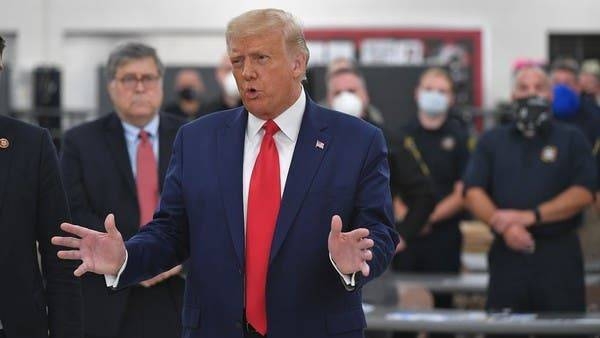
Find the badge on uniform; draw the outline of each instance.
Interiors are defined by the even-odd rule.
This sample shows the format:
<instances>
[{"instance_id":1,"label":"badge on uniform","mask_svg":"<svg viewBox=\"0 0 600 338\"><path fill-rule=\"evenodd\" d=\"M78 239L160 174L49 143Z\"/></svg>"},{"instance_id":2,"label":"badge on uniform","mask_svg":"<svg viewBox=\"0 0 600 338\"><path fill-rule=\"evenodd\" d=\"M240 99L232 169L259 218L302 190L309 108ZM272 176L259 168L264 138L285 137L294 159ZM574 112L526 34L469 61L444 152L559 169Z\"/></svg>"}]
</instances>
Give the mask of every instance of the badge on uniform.
<instances>
[{"instance_id":1,"label":"badge on uniform","mask_svg":"<svg viewBox=\"0 0 600 338\"><path fill-rule=\"evenodd\" d=\"M541 154L541 160L546 163L550 163L555 162L557 158L558 152L557 148L554 146L546 146L542 149Z\"/></svg>"},{"instance_id":2,"label":"badge on uniform","mask_svg":"<svg viewBox=\"0 0 600 338\"><path fill-rule=\"evenodd\" d=\"M453 150L456 144L456 143L455 139L451 136L446 136L448 137L443 138L441 142L441 146L443 150L449 151Z\"/></svg>"}]
</instances>

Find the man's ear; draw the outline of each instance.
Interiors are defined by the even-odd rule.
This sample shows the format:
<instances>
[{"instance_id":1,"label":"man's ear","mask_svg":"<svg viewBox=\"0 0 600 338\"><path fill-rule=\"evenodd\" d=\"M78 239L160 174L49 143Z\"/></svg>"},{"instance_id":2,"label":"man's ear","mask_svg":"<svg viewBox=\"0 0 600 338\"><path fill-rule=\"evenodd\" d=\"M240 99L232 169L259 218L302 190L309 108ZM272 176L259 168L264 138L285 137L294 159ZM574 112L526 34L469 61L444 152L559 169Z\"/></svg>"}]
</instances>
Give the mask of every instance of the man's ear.
<instances>
[{"instance_id":1,"label":"man's ear","mask_svg":"<svg viewBox=\"0 0 600 338\"><path fill-rule=\"evenodd\" d=\"M303 75L306 71L306 55L303 53L298 52L294 57L292 63L292 69L295 77L298 77Z\"/></svg>"},{"instance_id":2,"label":"man's ear","mask_svg":"<svg viewBox=\"0 0 600 338\"><path fill-rule=\"evenodd\" d=\"M109 80L106 87L107 91L108 94L111 100L113 99L113 93L115 89L116 83L116 81L114 80Z\"/></svg>"}]
</instances>

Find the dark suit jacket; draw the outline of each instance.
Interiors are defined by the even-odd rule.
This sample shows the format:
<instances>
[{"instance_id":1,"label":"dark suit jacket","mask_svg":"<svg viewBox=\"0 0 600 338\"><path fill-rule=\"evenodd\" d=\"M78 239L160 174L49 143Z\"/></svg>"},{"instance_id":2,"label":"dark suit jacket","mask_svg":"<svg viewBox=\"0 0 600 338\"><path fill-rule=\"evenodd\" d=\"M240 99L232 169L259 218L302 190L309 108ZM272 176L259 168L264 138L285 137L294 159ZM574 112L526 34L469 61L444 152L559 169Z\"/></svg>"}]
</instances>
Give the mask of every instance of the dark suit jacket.
<instances>
[{"instance_id":1,"label":"dark suit jacket","mask_svg":"<svg viewBox=\"0 0 600 338\"><path fill-rule=\"evenodd\" d=\"M1 147L4 140L0 140L0 270L2 274L0 281L0 318L8 338L36 337L47 337L50 328L50 337L82 337L81 288L79 281L73 274L76 263L57 259L58 248L50 243L51 236L59 235L59 224L70 219L66 197L60 176L56 152L49 135L47 131L6 117L0 117L0 138L8 140L8 147ZM41 256L42 274L40 272L36 247L37 240Z\"/></svg>"},{"instance_id":2,"label":"dark suit jacket","mask_svg":"<svg viewBox=\"0 0 600 338\"><path fill-rule=\"evenodd\" d=\"M387 155L384 137L379 129L359 119L320 107L308 99L285 187L271 250L267 286L268 338L363 337L365 319L361 304L361 285L385 271L392 257L399 238L393 229ZM126 243L129 259L120 281L125 285L137 282L173 266L190 257L186 292L183 313L184 337L221 338L242 338L242 321L244 309L244 224L242 186L243 149L248 113L242 107L208 115L184 126L178 133L158 212L151 223ZM359 227L367 227L375 244L370 277L359 279L355 291L347 291L329 260L327 242L332 216L339 213L345 225L345 231ZM324 144L322 148L317 145L318 140Z\"/></svg>"},{"instance_id":3,"label":"dark suit jacket","mask_svg":"<svg viewBox=\"0 0 600 338\"><path fill-rule=\"evenodd\" d=\"M113 212L120 231L125 239L134 235L139 229L139 211L135 181L132 171L121 121L114 112L96 120L71 129L64 135L61 156L61 165L73 216L74 223L83 225L99 231L104 231L104 220L107 214ZM125 312L130 289L115 293L107 288L103 276L85 274L82 280L83 288L85 329L86 333L96 335L116 335ZM164 114L159 117L159 179L161 188L168 164L174 138L183 121L171 115ZM167 298L175 300L175 306L179 312L183 288L182 281L178 276L156 286L172 294ZM167 306L148 300L152 306ZM168 306L173 306L173 301Z\"/></svg>"}]
</instances>

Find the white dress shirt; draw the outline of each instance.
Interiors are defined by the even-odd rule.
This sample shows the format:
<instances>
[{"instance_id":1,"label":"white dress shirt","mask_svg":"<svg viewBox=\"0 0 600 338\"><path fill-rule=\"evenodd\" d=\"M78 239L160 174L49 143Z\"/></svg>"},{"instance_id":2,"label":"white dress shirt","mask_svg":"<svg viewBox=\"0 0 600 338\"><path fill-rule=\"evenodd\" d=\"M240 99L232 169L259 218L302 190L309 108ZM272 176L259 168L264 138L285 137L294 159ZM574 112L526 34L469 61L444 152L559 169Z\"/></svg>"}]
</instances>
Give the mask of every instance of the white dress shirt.
<instances>
[{"instance_id":1,"label":"white dress shirt","mask_svg":"<svg viewBox=\"0 0 600 338\"><path fill-rule=\"evenodd\" d=\"M279 160L281 189L281 197L283 195L287 178L302 120L306 104L306 96L303 90L296 102L285 111L273 120L278 126L280 130L273 137L277 148ZM244 224L246 225L247 210L250 181L254 165L257 158L265 131L262 127L267 121L261 119L249 112L244 144L243 171L243 194Z\"/></svg>"},{"instance_id":2,"label":"white dress shirt","mask_svg":"<svg viewBox=\"0 0 600 338\"><path fill-rule=\"evenodd\" d=\"M286 110L273 120L278 126L280 130L274 135L274 139L278 153L280 168L281 194L283 196L286 182L306 105L306 96L304 90L302 89L298 99ZM257 158L265 131L262 127L267 122L250 113L249 111L244 143L243 172L243 200L244 222L244 229L246 229L247 210L250 181L254 165ZM333 261L330 256L329 258L333 266L343 279L347 286L355 287L355 274L349 275L345 275L341 273ZM114 276L105 275L107 286L114 287L118 286L118 280L127 262L127 256L125 262L116 277Z\"/></svg>"}]
</instances>

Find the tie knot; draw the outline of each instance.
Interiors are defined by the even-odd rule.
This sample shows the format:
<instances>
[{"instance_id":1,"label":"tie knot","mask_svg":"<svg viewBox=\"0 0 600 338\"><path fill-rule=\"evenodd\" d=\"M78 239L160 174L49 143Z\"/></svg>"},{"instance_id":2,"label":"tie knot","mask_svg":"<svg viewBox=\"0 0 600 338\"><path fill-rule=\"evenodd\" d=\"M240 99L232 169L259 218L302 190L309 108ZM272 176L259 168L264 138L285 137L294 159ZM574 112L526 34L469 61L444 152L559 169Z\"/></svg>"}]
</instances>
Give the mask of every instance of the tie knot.
<instances>
[{"instance_id":1,"label":"tie knot","mask_svg":"<svg viewBox=\"0 0 600 338\"><path fill-rule=\"evenodd\" d=\"M265 130L265 135L273 136L276 133L280 130L279 126L272 120L268 120L263 126L263 127Z\"/></svg>"},{"instance_id":2,"label":"tie knot","mask_svg":"<svg viewBox=\"0 0 600 338\"><path fill-rule=\"evenodd\" d=\"M148 140L150 136L150 134L144 130L141 130L139 133L139 137L143 142L148 141Z\"/></svg>"}]
</instances>

